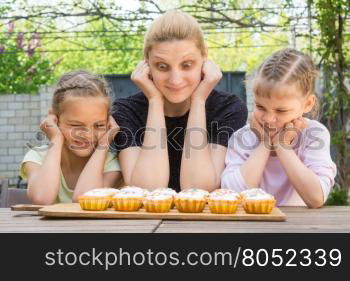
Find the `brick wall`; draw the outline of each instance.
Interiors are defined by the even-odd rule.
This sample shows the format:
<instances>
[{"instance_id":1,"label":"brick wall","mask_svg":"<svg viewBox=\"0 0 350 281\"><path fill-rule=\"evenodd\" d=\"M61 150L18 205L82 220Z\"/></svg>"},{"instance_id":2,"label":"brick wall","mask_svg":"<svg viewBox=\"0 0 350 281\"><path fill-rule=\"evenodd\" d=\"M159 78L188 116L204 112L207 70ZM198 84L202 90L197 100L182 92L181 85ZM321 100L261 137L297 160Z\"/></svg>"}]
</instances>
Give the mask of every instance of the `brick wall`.
<instances>
[{"instance_id":1,"label":"brick wall","mask_svg":"<svg viewBox=\"0 0 350 281\"><path fill-rule=\"evenodd\" d=\"M43 87L38 94L34 95L22 94L0 95L0 174L0 178L9 178L12 185L17 180L19 164L27 150L28 150L27 143L35 144L39 144L36 136L41 120L45 117L52 98L52 94L49 87Z\"/></svg>"}]
</instances>

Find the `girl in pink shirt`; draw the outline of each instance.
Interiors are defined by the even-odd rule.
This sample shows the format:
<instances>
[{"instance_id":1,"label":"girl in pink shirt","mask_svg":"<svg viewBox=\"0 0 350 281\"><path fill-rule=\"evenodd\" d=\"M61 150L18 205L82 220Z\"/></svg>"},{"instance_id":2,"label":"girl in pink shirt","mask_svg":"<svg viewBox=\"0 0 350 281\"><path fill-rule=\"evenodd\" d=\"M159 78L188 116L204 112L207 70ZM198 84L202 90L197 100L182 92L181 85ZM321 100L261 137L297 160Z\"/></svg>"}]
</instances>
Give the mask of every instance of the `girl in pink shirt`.
<instances>
[{"instance_id":1,"label":"girl in pink shirt","mask_svg":"<svg viewBox=\"0 0 350 281\"><path fill-rule=\"evenodd\" d=\"M305 114L314 113L317 106L317 98L314 93L317 71L310 57L298 51L291 49L284 49L275 53L262 63L254 80L253 87L255 98L255 108L248 125L235 132L230 139L225 161L226 167L221 178L221 187L239 192L249 188L259 187L276 197L278 206L307 206L311 208L317 208L323 205L333 185L336 172L336 167L330 156L330 135L326 127L317 121L305 118Z\"/></svg>"}]
</instances>

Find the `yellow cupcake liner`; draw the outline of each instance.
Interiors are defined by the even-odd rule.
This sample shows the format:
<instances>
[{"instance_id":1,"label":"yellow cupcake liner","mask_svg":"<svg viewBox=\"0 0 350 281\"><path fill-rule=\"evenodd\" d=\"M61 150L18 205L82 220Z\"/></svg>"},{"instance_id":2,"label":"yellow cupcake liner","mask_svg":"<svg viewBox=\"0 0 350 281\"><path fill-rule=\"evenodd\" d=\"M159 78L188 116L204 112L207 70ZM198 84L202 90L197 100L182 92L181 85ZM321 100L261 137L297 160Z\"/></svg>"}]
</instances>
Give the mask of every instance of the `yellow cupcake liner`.
<instances>
[{"instance_id":1,"label":"yellow cupcake liner","mask_svg":"<svg viewBox=\"0 0 350 281\"><path fill-rule=\"evenodd\" d=\"M171 204L170 209L176 208L175 207L175 199L173 195L172 198L169 200L171 200Z\"/></svg>"},{"instance_id":2,"label":"yellow cupcake liner","mask_svg":"<svg viewBox=\"0 0 350 281\"><path fill-rule=\"evenodd\" d=\"M175 199L175 205L177 209L179 212L190 213L198 213L202 212L205 206L206 202L206 200L205 199L201 200L187 199L186 199L179 198Z\"/></svg>"},{"instance_id":3,"label":"yellow cupcake liner","mask_svg":"<svg viewBox=\"0 0 350 281\"><path fill-rule=\"evenodd\" d=\"M78 198L80 205L81 209L85 210L96 211L102 211L107 209L110 203L110 198L108 197L98 198L100 197L84 197L82 196Z\"/></svg>"},{"instance_id":4,"label":"yellow cupcake liner","mask_svg":"<svg viewBox=\"0 0 350 281\"><path fill-rule=\"evenodd\" d=\"M110 198L110 202L108 208L112 208L114 206L113 203L113 196L110 196L109 200Z\"/></svg>"},{"instance_id":5,"label":"yellow cupcake liner","mask_svg":"<svg viewBox=\"0 0 350 281\"><path fill-rule=\"evenodd\" d=\"M171 208L173 203L173 199L159 200L147 200L147 199L143 201L143 203L144 207L147 212L160 213L164 213L169 212Z\"/></svg>"},{"instance_id":6,"label":"yellow cupcake liner","mask_svg":"<svg viewBox=\"0 0 350 281\"><path fill-rule=\"evenodd\" d=\"M271 213L276 204L276 200L273 199L269 200L260 200L244 199L242 203L243 205L244 210L248 213L259 214L267 214Z\"/></svg>"},{"instance_id":7,"label":"yellow cupcake liner","mask_svg":"<svg viewBox=\"0 0 350 281\"><path fill-rule=\"evenodd\" d=\"M112 202L113 202L114 209L118 211L137 211L141 208L142 204L142 198L113 198Z\"/></svg>"},{"instance_id":8,"label":"yellow cupcake liner","mask_svg":"<svg viewBox=\"0 0 350 281\"><path fill-rule=\"evenodd\" d=\"M238 198L239 204L243 204L243 202L245 198L246 197L242 194L239 194Z\"/></svg>"},{"instance_id":9,"label":"yellow cupcake liner","mask_svg":"<svg viewBox=\"0 0 350 281\"><path fill-rule=\"evenodd\" d=\"M212 213L221 214L231 214L236 212L237 210L239 201L237 200L233 201L227 200L213 200L209 199L208 201L208 205L210 210Z\"/></svg>"}]
</instances>

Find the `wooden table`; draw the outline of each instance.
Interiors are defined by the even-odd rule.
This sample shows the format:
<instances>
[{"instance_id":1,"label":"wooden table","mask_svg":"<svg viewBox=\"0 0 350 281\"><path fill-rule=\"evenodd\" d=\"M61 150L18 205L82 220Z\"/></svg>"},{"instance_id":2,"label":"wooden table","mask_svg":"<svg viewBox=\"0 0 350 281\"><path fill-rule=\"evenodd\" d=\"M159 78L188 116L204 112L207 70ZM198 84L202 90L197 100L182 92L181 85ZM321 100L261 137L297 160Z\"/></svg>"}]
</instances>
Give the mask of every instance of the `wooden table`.
<instances>
[{"instance_id":1,"label":"wooden table","mask_svg":"<svg viewBox=\"0 0 350 281\"><path fill-rule=\"evenodd\" d=\"M350 206L343 207L339 206L332 207L324 207L320 209L309 209L301 207L283 207L279 208L287 215L287 221L283 222L246 221L225 221L221 222L209 221L194 221L190 222L178 221L163 221L157 229L157 233L187 232L191 233L197 232L229 233L252 233L256 232L265 233L281 233L285 232L290 233L307 233L330 232L339 233L341 232L350 233Z\"/></svg>"},{"instance_id":2,"label":"wooden table","mask_svg":"<svg viewBox=\"0 0 350 281\"><path fill-rule=\"evenodd\" d=\"M0 208L0 233L12 232L45 233L72 233L77 232L81 233L86 232L91 233L95 232L100 233L150 233L154 232L161 222L161 220L122 220L100 219L89 219L45 218L37 215L37 212L27 211L12 211L8 208Z\"/></svg>"},{"instance_id":3,"label":"wooden table","mask_svg":"<svg viewBox=\"0 0 350 281\"><path fill-rule=\"evenodd\" d=\"M320 209L309 209L301 207L282 207L281 209L287 216L287 221L283 222L239 221L183 221L161 220L136 220L94 219L77 219L43 218L37 215L37 212L12 211L7 208L0 208L0 232L42 232L47 233L51 232L58 233L66 232L70 233L75 232L104 232L113 233L120 232L165 233L183 232L192 233L208 232L217 233L240 233L258 232L263 233L275 233L290 232L308 233L329 232L334 233L341 232L350 233L350 206L324 207Z\"/></svg>"}]
</instances>

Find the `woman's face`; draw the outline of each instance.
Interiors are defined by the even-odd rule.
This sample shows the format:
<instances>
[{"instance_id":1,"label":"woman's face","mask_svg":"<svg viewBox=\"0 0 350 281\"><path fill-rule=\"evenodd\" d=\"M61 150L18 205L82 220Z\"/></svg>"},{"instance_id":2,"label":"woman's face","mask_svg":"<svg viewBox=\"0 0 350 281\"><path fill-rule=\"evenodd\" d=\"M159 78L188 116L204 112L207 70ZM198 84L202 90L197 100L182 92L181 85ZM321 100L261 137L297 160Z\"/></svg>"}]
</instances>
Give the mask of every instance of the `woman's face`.
<instances>
[{"instance_id":1,"label":"woman's face","mask_svg":"<svg viewBox=\"0 0 350 281\"><path fill-rule=\"evenodd\" d=\"M59 117L59 127L65 138L65 145L71 152L80 157L87 157L91 155L95 149L99 139L103 136L107 129L108 119L108 106L106 100L100 97L68 97L62 105L63 110Z\"/></svg>"},{"instance_id":2,"label":"woman's face","mask_svg":"<svg viewBox=\"0 0 350 281\"><path fill-rule=\"evenodd\" d=\"M182 103L190 97L201 81L202 71L202 66L205 59L193 40L175 40L174 41L164 42L153 45L148 57L149 57L148 61L150 68L150 70L154 84L167 100L172 103Z\"/></svg>"}]
</instances>

